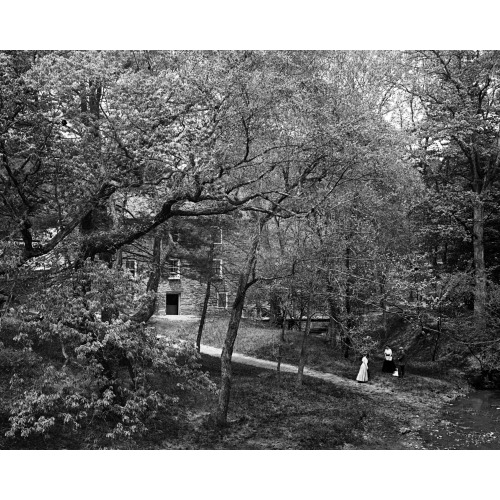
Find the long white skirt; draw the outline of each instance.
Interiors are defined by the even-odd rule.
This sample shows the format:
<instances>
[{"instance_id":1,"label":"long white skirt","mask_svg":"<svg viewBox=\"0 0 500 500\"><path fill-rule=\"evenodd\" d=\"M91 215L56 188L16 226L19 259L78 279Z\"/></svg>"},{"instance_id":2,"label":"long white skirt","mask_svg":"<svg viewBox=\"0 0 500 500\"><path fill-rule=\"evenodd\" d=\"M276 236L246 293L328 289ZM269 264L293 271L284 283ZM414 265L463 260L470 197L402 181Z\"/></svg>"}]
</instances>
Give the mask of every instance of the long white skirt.
<instances>
[{"instance_id":1,"label":"long white skirt","mask_svg":"<svg viewBox=\"0 0 500 500\"><path fill-rule=\"evenodd\" d=\"M366 365L364 364L366 363L362 363L360 369L356 378L357 381L362 382L367 382L368 380L368 370Z\"/></svg>"}]
</instances>

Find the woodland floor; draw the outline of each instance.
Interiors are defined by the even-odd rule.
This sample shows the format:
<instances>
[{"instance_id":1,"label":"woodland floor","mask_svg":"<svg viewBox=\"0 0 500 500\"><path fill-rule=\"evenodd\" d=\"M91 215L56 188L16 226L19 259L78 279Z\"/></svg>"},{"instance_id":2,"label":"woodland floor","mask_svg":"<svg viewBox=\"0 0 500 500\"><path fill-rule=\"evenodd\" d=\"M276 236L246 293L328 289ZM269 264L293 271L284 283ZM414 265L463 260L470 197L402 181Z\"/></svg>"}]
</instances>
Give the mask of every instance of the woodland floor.
<instances>
[{"instance_id":1,"label":"woodland floor","mask_svg":"<svg viewBox=\"0 0 500 500\"><path fill-rule=\"evenodd\" d=\"M382 360L370 361L370 383L358 384L355 379L359 363L330 355L328 364L317 353L329 353L322 340L311 337L309 368L302 387L296 387L296 373L281 373L280 384L275 369L276 363L252 363L246 356L233 355L233 382L229 415L230 426L222 431L215 431L204 423L216 404L216 396L197 401L191 412L191 421L194 426L187 434L179 434L178 439L163 441L162 448L218 449L426 449L422 436L438 421L445 405L468 390L460 377L448 374L443 380L441 372L434 374L429 366L426 374L409 373L403 380L381 372ZM274 340L269 338L277 332L247 324L239 344L245 354L259 354L272 360L274 356ZM216 321L208 329L203 341L212 344L212 348L204 349L212 355L203 354L203 365L215 382L219 382L220 370L217 348L221 345L218 331L224 326ZM188 323L181 328L175 327L178 337L187 338L195 323ZM161 319L156 322L158 332L175 333L169 328L168 320ZM293 348L295 334L288 336ZM287 361L293 360L293 354L289 353ZM424 371L419 365L414 371ZM253 345L247 338L254 338Z\"/></svg>"},{"instance_id":2,"label":"woodland floor","mask_svg":"<svg viewBox=\"0 0 500 500\"><path fill-rule=\"evenodd\" d=\"M93 438L93 430L89 428L85 436L53 436L49 439L25 440L18 438L14 441L4 437L8 427L8 415L0 409L0 449L110 449L383 449L422 449L427 447L424 439L440 420L446 405L468 389L458 374L445 372L437 365L409 364L407 377L400 379L381 373L382 360L370 360L370 380L366 385L354 382L360 362L352 358L347 360L324 343L320 337L311 336L307 368L302 387L297 387L295 369L282 373L279 381L275 368L276 337L279 332L248 321L243 323L235 350L246 355L260 358L259 366L253 366L243 357L234 355L233 380L227 429L215 429L210 422L210 416L216 407L217 395L211 392L179 394L182 411L177 421L161 416L149 425L149 431L134 443L98 440ZM220 361L218 354L224 332L224 319L208 322L203 342L211 347L212 355L202 353L202 367L217 385L220 377ZM193 341L196 335L197 320L193 318L172 322L164 318L155 318L157 333ZM288 332L284 364L295 365L301 332ZM0 401L9 397L8 376L0 377Z\"/></svg>"},{"instance_id":3,"label":"woodland floor","mask_svg":"<svg viewBox=\"0 0 500 500\"><path fill-rule=\"evenodd\" d=\"M379 376L367 384L336 383L306 376L302 388L295 385L296 374L283 373L279 387L276 373L268 370L235 362L234 367L234 379L229 417L230 426L222 431L216 432L201 425L194 431L178 440L164 443L164 447L222 449L424 449L420 431L437 418L444 403L453 399L459 393L450 385L431 380L426 382L428 390L423 390L421 383L416 390L411 386L417 376L402 380ZM221 364L216 357L203 355L203 365L217 383ZM193 412L193 421L197 418L202 422L208 408L204 404L197 416ZM209 404L216 404L214 399Z\"/></svg>"}]
</instances>

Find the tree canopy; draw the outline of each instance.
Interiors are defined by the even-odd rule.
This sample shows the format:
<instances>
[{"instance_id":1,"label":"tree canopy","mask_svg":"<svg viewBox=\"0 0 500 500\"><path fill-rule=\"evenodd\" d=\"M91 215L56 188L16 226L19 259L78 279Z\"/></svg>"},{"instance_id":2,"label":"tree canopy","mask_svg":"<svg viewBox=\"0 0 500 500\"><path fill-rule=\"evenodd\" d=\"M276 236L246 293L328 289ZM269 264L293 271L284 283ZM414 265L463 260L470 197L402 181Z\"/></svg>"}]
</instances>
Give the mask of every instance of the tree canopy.
<instances>
[{"instance_id":1,"label":"tree canopy","mask_svg":"<svg viewBox=\"0 0 500 500\"><path fill-rule=\"evenodd\" d=\"M199 369L199 358L193 346L157 336L150 326L162 270L172 252L191 261L190 277L210 286L213 255L209 239L213 228L227 227L234 256L224 264L236 290L223 351L218 423L226 424L231 382L231 357L244 307L254 298L269 308L272 323L283 325L306 321L300 366L304 367L311 319L316 314L329 322L328 343L336 349L365 352L387 337L389 318L397 316L411 326L415 343L424 336L430 358L473 355L488 374L498 361L499 287L498 265L500 141L498 52L490 51L3 51L0 55L0 327L11 340L2 347L10 359L21 345L23 371L12 375L11 436L86 426L96 417L114 424L104 432L107 437L140 435L160 412L175 412L177 400L172 387L159 387L155 378L161 372L186 389L213 390L213 385ZM133 279L122 267L120 251L133 245L149 260L147 280ZM183 234L182 242L174 241L173 234Z\"/></svg>"}]
</instances>

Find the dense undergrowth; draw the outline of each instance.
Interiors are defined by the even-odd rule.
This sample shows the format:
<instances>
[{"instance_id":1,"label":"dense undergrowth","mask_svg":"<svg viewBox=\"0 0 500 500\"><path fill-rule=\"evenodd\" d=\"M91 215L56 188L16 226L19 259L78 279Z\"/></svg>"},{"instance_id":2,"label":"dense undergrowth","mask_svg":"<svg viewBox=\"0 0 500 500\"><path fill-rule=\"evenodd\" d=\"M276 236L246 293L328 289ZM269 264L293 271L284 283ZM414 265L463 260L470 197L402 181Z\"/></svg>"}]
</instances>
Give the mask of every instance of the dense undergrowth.
<instances>
[{"instance_id":1,"label":"dense undergrowth","mask_svg":"<svg viewBox=\"0 0 500 500\"><path fill-rule=\"evenodd\" d=\"M115 340L103 338L86 341L57 343L52 335L41 336L36 328L28 328L18 320L2 318L0 339L0 448L31 449L80 448L140 448L160 429L163 437L175 433L185 420L185 405L182 401L186 394L201 392L213 392L215 387L200 367L199 358L191 345L181 341L158 337L153 329L131 330L129 340L141 343L141 350L127 350L134 353L132 379L129 364L120 355ZM99 364L87 351L91 350L103 362ZM110 369L110 373L103 373L103 365ZM127 341L127 335L122 335L122 341Z\"/></svg>"},{"instance_id":2,"label":"dense undergrowth","mask_svg":"<svg viewBox=\"0 0 500 500\"><path fill-rule=\"evenodd\" d=\"M12 433L12 410L17 394L12 385L17 379L42 381L44 371L48 365L60 370L65 360L57 343L43 342L33 345L30 350L21 349L5 327L2 331L3 347L0 351L0 448L5 449L357 449L399 449L420 447L418 436L418 417L438 412L441 404L466 391L461 374L439 364L413 360L409 367L408 377L401 380L381 373L381 360L375 357L370 360L370 383L366 386L348 387L306 377L302 386L297 388L295 374L283 373L279 381L275 372L254 367L234 364L228 428L215 429L210 416L216 406L217 396L215 392L184 387L170 373L149 373L149 388L169 394L172 404L164 406L142 418L146 430L132 436L111 434L121 416L109 411L83 419L77 429L60 421L42 433L33 432L23 436L19 433ZM310 336L308 366L353 380L360 366L355 356L346 359L325 343L321 336ZM275 360L279 331L251 321L244 321L235 351ZM160 322L156 332L193 343L197 322L181 324ZM212 319L208 323L203 342L220 347L224 332L225 318ZM288 333L283 362L295 364L302 332L292 331ZM216 385L220 376L220 360L203 355L201 361L203 372ZM124 367L121 373L125 380L127 374Z\"/></svg>"}]
</instances>

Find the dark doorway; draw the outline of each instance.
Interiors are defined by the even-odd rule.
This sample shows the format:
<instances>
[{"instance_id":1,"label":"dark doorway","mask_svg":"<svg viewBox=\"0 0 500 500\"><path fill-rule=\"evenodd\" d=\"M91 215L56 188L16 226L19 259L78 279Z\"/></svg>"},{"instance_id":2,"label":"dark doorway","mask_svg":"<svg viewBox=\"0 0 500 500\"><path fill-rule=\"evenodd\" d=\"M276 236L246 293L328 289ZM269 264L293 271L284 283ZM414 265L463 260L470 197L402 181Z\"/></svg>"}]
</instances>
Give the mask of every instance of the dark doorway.
<instances>
[{"instance_id":1,"label":"dark doorway","mask_svg":"<svg viewBox=\"0 0 500 500\"><path fill-rule=\"evenodd\" d=\"M167 293L166 298L166 315L179 315L179 300L180 294L173 294Z\"/></svg>"}]
</instances>

